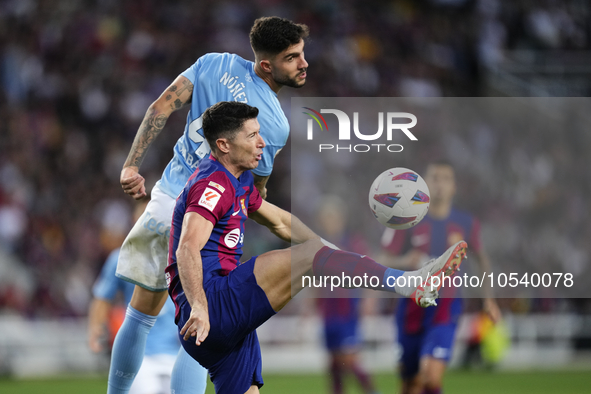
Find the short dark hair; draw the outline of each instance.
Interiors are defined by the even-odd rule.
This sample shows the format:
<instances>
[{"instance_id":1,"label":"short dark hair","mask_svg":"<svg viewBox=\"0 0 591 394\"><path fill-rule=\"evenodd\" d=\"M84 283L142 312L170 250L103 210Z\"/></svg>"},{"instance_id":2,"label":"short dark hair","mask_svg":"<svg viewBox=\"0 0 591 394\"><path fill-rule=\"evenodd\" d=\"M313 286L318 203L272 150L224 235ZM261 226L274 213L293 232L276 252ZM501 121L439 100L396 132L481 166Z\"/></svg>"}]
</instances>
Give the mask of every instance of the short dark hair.
<instances>
[{"instance_id":1,"label":"short dark hair","mask_svg":"<svg viewBox=\"0 0 591 394\"><path fill-rule=\"evenodd\" d=\"M226 138L231 141L247 120L252 119L257 117L259 112L258 108L239 102L233 102L223 101L215 104L207 109L203 114L202 126L205 138L213 151L217 151L216 141L220 138Z\"/></svg>"},{"instance_id":2,"label":"short dark hair","mask_svg":"<svg viewBox=\"0 0 591 394\"><path fill-rule=\"evenodd\" d=\"M261 17L256 20L250 32L250 43L255 53L263 53L271 55L276 55L283 51L292 45L298 44L302 40L309 36L309 29L307 25L303 24L297 24L287 19L276 17Z\"/></svg>"}]
</instances>

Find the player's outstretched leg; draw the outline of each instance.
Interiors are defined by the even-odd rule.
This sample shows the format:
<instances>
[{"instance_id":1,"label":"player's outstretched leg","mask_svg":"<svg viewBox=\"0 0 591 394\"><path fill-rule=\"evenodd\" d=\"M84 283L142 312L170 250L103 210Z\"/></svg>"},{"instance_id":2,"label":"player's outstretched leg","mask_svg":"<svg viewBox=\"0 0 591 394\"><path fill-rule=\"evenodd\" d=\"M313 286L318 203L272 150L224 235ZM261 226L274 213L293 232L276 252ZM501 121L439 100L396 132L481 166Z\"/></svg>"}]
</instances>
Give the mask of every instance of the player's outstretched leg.
<instances>
[{"instance_id":1,"label":"player's outstretched leg","mask_svg":"<svg viewBox=\"0 0 591 394\"><path fill-rule=\"evenodd\" d=\"M168 295L166 291L154 292L136 286L123 323L117 334L113 345L108 382L108 394L127 394L141 366L143 360L147 338Z\"/></svg>"},{"instance_id":2,"label":"player's outstretched leg","mask_svg":"<svg viewBox=\"0 0 591 394\"><path fill-rule=\"evenodd\" d=\"M413 271L404 271L383 266L366 256L340 250L319 240L312 240L285 250L265 253L257 258L254 270L257 282L267 296L274 310L278 311L305 286L312 286L312 280L323 282L323 286L348 287L362 287L377 290L395 292L401 295L414 298L419 306L424 307L434 305L444 277L452 275L459 267L466 255L467 243L463 241L458 242L439 257L430 262L423 268ZM353 280L354 277L362 278L361 285ZM440 283L432 280L437 275Z\"/></svg>"},{"instance_id":3,"label":"player's outstretched leg","mask_svg":"<svg viewBox=\"0 0 591 394\"><path fill-rule=\"evenodd\" d=\"M316 253L313 263L313 271L315 276L319 276L321 280L329 280L328 285L340 284L335 287L364 287L378 290L395 292L406 297L413 298L419 306L424 307L436 305L435 299L438 298L438 291L443 283L443 277L450 276L459 268L462 261L466 256L467 242L460 241L449 248L439 257L431 261L421 269L412 271L403 271L385 267L377 263L369 257L335 249L325 246ZM353 277L362 278L362 286L354 283ZM379 280L372 282L372 278Z\"/></svg>"}]
</instances>

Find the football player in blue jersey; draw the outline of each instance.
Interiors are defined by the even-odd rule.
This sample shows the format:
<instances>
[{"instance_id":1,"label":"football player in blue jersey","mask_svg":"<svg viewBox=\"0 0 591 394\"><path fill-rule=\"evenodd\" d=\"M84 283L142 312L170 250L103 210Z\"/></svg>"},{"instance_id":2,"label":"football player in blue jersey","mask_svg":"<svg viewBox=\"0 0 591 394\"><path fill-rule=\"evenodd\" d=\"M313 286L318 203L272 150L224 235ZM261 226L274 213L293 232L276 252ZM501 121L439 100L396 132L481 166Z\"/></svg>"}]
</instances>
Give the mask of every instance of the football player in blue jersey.
<instances>
[{"instance_id":1,"label":"football player in blue jersey","mask_svg":"<svg viewBox=\"0 0 591 394\"><path fill-rule=\"evenodd\" d=\"M428 214L420 223L408 230L399 230L387 229L382 237L383 254L379 261L383 264L403 269L414 269L429 258L438 255L460 239L468 240L471 250L471 255L483 271L490 272L489 259L482 246L479 221L470 214L455 208L452 204L456 189L454 170L450 162L439 160L428 165L424 178L429 187L431 200ZM420 308L406 299L401 299L395 316L398 329L398 342L402 350L400 370L403 394L441 394L444 371L451 357L457 324L462 310L462 300L457 293L457 289L448 287L441 290L438 305L427 309ZM500 310L492 297L491 289L486 289L488 293L483 301L484 309L494 322L500 320Z\"/></svg>"},{"instance_id":2,"label":"football player in blue jersey","mask_svg":"<svg viewBox=\"0 0 591 394\"><path fill-rule=\"evenodd\" d=\"M206 54L179 76L174 81L148 109L137 133L119 179L123 190L135 199L140 199L146 194L144 179L139 172L139 168L151 144L162 130L172 112L190 105L185 131L174 147L174 155L151 194L152 199L122 245L116 275L136 285L124 322L115 339L109 375L109 394L127 393L141 364L147 335L167 298L164 271L166 264L171 220L176 198L201 159L209 155L210 149L202 130L202 114L209 107L221 101L236 101L250 104L260 110L261 135L266 144L258 167L253 170L254 182L262 197L266 197L266 183L271 172L275 156L288 140L289 126L276 95L283 86L300 87L305 84L308 64L304 56L304 40L308 35L308 27L279 17L264 17L256 20L250 32L250 39L256 62L248 61L234 54L222 53ZM183 380L182 376L173 373L173 386L176 378Z\"/></svg>"}]
</instances>

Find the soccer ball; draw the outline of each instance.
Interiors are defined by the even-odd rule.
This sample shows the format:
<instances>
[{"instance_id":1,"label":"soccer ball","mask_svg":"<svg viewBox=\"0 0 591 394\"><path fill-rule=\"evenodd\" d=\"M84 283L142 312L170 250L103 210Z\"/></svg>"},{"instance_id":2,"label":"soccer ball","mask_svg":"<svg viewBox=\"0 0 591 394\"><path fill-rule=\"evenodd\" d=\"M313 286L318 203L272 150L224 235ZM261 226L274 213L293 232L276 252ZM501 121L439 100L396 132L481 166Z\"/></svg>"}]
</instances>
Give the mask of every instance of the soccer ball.
<instances>
[{"instance_id":1,"label":"soccer ball","mask_svg":"<svg viewBox=\"0 0 591 394\"><path fill-rule=\"evenodd\" d=\"M371 186L369 193L369 206L377 220L382 224L393 229L406 229L415 225L421 221L428 211L430 199L429 190L427 185L420 175L409 169L397 167L385 171L376 178Z\"/></svg>"}]
</instances>

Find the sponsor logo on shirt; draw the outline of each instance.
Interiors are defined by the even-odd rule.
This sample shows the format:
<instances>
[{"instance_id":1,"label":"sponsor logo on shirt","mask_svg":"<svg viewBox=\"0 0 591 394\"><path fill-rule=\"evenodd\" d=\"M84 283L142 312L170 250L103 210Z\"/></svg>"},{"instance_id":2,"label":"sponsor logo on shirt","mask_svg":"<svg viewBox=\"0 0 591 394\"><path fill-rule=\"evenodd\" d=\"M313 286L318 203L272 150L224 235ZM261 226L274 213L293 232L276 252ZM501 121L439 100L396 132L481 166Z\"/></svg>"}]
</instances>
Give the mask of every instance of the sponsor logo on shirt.
<instances>
[{"instance_id":1,"label":"sponsor logo on shirt","mask_svg":"<svg viewBox=\"0 0 591 394\"><path fill-rule=\"evenodd\" d=\"M221 197L220 193L212 188L206 187L198 203L200 205L206 208L212 212L217 204Z\"/></svg>"},{"instance_id":2,"label":"sponsor logo on shirt","mask_svg":"<svg viewBox=\"0 0 591 394\"><path fill-rule=\"evenodd\" d=\"M224 240L225 245L230 248L234 248L239 244L237 243L242 242L243 235L241 234L240 229L236 228L225 235Z\"/></svg>"}]
</instances>

